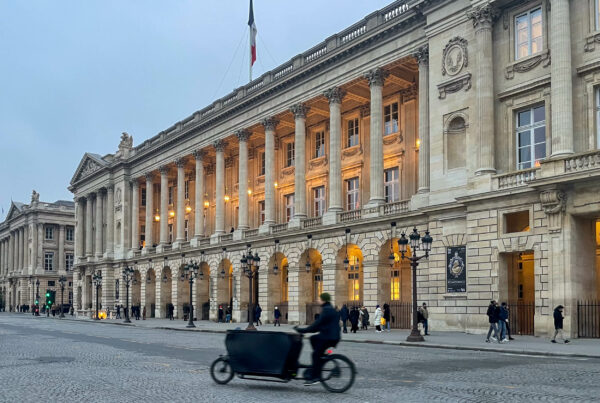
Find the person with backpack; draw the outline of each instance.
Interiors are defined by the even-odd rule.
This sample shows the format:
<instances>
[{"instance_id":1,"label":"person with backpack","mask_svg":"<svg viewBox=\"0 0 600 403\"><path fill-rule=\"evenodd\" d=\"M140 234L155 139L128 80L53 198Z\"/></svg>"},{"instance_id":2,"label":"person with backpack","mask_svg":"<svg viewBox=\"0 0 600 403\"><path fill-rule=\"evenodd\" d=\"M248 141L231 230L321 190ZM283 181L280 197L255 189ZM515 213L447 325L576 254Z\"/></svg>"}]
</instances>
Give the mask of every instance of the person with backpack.
<instances>
[{"instance_id":1,"label":"person with backpack","mask_svg":"<svg viewBox=\"0 0 600 403\"><path fill-rule=\"evenodd\" d=\"M428 330L428 310L427 306L425 302L424 301L422 305L418 310L418 321L423 324L423 328L425 333L425 335L429 335Z\"/></svg>"},{"instance_id":2,"label":"person with backpack","mask_svg":"<svg viewBox=\"0 0 600 403\"><path fill-rule=\"evenodd\" d=\"M497 326L499 319L499 308L497 303L495 300L491 300L486 313L488 317L489 323L490 324L486 339L486 342L490 343L490 340L500 342L498 331L498 326ZM494 335L491 336L493 330Z\"/></svg>"},{"instance_id":3,"label":"person with backpack","mask_svg":"<svg viewBox=\"0 0 600 403\"><path fill-rule=\"evenodd\" d=\"M362 329L364 330L368 330L369 320L369 314L367 309L364 305L361 309Z\"/></svg>"},{"instance_id":4,"label":"person with backpack","mask_svg":"<svg viewBox=\"0 0 600 403\"><path fill-rule=\"evenodd\" d=\"M509 314L507 308L507 303L502 301L499 311L499 317L498 324L499 330L498 330L500 338L499 339L503 344L509 341L507 337L507 327L506 325L508 321L508 316Z\"/></svg>"}]
</instances>

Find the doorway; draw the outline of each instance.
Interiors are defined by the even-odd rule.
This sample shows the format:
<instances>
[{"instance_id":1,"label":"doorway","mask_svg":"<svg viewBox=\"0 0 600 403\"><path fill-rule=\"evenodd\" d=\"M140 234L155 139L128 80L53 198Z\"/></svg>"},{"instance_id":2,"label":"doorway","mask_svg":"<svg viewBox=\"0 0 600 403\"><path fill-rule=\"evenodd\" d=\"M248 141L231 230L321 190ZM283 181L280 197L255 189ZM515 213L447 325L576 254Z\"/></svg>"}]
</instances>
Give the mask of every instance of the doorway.
<instances>
[{"instance_id":1,"label":"doorway","mask_svg":"<svg viewBox=\"0 0 600 403\"><path fill-rule=\"evenodd\" d=\"M500 287L501 302L507 302L509 310L509 322L511 334L528 335L534 335L535 297L535 288L534 255L534 251L526 251L507 254L505 257L506 269L506 278L504 283L504 287Z\"/></svg>"}]
</instances>

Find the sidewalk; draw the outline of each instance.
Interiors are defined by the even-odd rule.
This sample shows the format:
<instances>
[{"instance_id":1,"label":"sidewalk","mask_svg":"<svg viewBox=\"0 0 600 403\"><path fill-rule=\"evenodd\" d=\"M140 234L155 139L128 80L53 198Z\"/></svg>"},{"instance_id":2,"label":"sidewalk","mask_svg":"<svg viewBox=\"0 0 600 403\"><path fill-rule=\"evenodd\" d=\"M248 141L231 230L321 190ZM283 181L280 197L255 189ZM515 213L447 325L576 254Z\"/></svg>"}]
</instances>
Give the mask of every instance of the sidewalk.
<instances>
[{"instance_id":1,"label":"sidewalk","mask_svg":"<svg viewBox=\"0 0 600 403\"><path fill-rule=\"evenodd\" d=\"M461 350L484 351L534 355L591 358L600 358L600 339L574 339L568 344L558 343L553 345L548 338L530 336L515 336L516 340L503 344L485 342L485 335L473 334L458 332L434 332L425 338L425 342L417 343L405 342L410 330L393 330L389 332L376 333L373 327L366 331L360 331L356 334L350 333L342 334L342 342L388 344L413 347L440 348ZM244 329L248 323L217 323L209 321L195 321L196 328L186 329L187 321L162 319L132 320L130 324L126 324L121 320L106 319L99 322L105 324L132 326L143 328L219 333L238 328ZM279 327L267 324L256 328L262 331L278 331L293 332L293 325L283 325ZM88 318L75 318L70 316L64 319L79 321L93 321Z\"/></svg>"}]
</instances>

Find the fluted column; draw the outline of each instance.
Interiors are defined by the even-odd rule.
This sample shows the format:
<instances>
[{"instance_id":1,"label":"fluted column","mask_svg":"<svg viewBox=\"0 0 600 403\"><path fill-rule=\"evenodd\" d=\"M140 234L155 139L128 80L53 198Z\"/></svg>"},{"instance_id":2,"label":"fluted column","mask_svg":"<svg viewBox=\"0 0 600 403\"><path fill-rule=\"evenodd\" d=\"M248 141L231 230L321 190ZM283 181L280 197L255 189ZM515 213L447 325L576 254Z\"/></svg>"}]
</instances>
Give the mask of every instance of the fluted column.
<instances>
[{"instance_id":1,"label":"fluted column","mask_svg":"<svg viewBox=\"0 0 600 403\"><path fill-rule=\"evenodd\" d=\"M428 44L419 48L414 56L418 60L419 72L419 86L418 90L419 116L419 139L420 141L418 167L418 193L427 193L430 189L430 144L429 121L429 53Z\"/></svg>"},{"instance_id":2,"label":"fluted column","mask_svg":"<svg viewBox=\"0 0 600 403\"><path fill-rule=\"evenodd\" d=\"M38 261L39 257L38 252L38 242L42 242L38 238L37 223L34 222L32 226L32 234L31 232L32 244L31 261L32 273L35 273L38 268ZM80 244L80 252L83 250Z\"/></svg>"},{"instance_id":3,"label":"fluted column","mask_svg":"<svg viewBox=\"0 0 600 403\"><path fill-rule=\"evenodd\" d=\"M341 169L341 148L342 138L341 115L341 106L342 100L346 92L339 87L335 87L328 90L323 94L329 99L330 115L329 152L328 158L329 160L329 202L327 208L327 216L332 216L334 222L337 212L343 211L342 198ZM326 221L332 221L330 218Z\"/></svg>"},{"instance_id":4,"label":"fluted column","mask_svg":"<svg viewBox=\"0 0 600 403\"><path fill-rule=\"evenodd\" d=\"M8 245L8 263L7 268L9 273L10 273L15 270L14 269L14 234L11 232L9 236Z\"/></svg>"},{"instance_id":5,"label":"fluted column","mask_svg":"<svg viewBox=\"0 0 600 403\"><path fill-rule=\"evenodd\" d=\"M165 246L168 242L168 188L169 190L168 181L168 175L169 171L167 166L162 166L159 168L160 176L160 221L159 226L160 230L159 239L160 246Z\"/></svg>"},{"instance_id":6,"label":"fluted column","mask_svg":"<svg viewBox=\"0 0 600 403\"><path fill-rule=\"evenodd\" d=\"M378 68L370 71L365 75L369 83L371 100L370 105L370 175L369 179L370 183L370 197L368 206L373 207L385 203L383 176L383 98L382 96L384 81L389 73L382 69Z\"/></svg>"},{"instance_id":7,"label":"fluted column","mask_svg":"<svg viewBox=\"0 0 600 403\"><path fill-rule=\"evenodd\" d=\"M149 172L145 175L146 181L146 200L145 223L145 244L144 251L148 252L148 249L153 247L153 217L154 213L153 200L153 194L154 172Z\"/></svg>"},{"instance_id":8,"label":"fluted column","mask_svg":"<svg viewBox=\"0 0 600 403\"><path fill-rule=\"evenodd\" d=\"M275 189L274 185L275 181L275 149L274 145L275 141L275 129L278 123L278 121L272 118L268 118L261 121L265 129L265 220L263 226L263 230L276 223L275 216Z\"/></svg>"},{"instance_id":9,"label":"fluted column","mask_svg":"<svg viewBox=\"0 0 600 403\"><path fill-rule=\"evenodd\" d=\"M107 188L106 213L107 228L106 229L106 243L105 250L108 257L112 257L112 253L114 252L114 237L115 233L114 218L114 184L110 183Z\"/></svg>"},{"instance_id":10,"label":"fluted column","mask_svg":"<svg viewBox=\"0 0 600 403\"><path fill-rule=\"evenodd\" d=\"M177 171L177 197L176 220L176 241L178 244L185 241L185 230L184 226L185 218L185 159L181 158L176 161Z\"/></svg>"},{"instance_id":11,"label":"fluted column","mask_svg":"<svg viewBox=\"0 0 600 403\"><path fill-rule=\"evenodd\" d=\"M494 148L494 99L492 47L492 29L493 21L496 16L496 11L489 5L485 5L469 12L468 15L473 22L478 49L476 53L477 64L475 73L476 75L475 79L477 95L476 100L477 104L478 126L477 144L479 148L477 158L476 175L495 173Z\"/></svg>"},{"instance_id":12,"label":"fluted column","mask_svg":"<svg viewBox=\"0 0 600 403\"><path fill-rule=\"evenodd\" d=\"M29 263L28 242L28 226L26 223L23 229L23 272L25 275L25 269L29 269Z\"/></svg>"},{"instance_id":13,"label":"fluted column","mask_svg":"<svg viewBox=\"0 0 600 403\"><path fill-rule=\"evenodd\" d=\"M574 150L573 131L573 106L571 42L570 9L570 0L551 0L550 48L552 52L551 75L552 129L552 157L557 157L572 154Z\"/></svg>"},{"instance_id":14,"label":"fluted column","mask_svg":"<svg viewBox=\"0 0 600 403\"><path fill-rule=\"evenodd\" d=\"M37 227L37 236L38 242L37 255L39 256L41 264L40 265L40 273L44 273L44 263L43 259L44 257L43 253L44 231L44 224L38 222Z\"/></svg>"},{"instance_id":15,"label":"fluted column","mask_svg":"<svg viewBox=\"0 0 600 403\"><path fill-rule=\"evenodd\" d=\"M241 130L236 133L239 143L239 170L238 193L239 200L238 217L238 229L244 230L249 228L248 221L248 140L251 133L245 130Z\"/></svg>"},{"instance_id":16,"label":"fluted column","mask_svg":"<svg viewBox=\"0 0 600 403\"><path fill-rule=\"evenodd\" d=\"M23 228L19 228L17 231L18 235L18 242L17 246L18 250L17 249L18 259L18 264L17 269L19 273L22 273L23 267Z\"/></svg>"},{"instance_id":17,"label":"fluted column","mask_svg":"<svg viewBox=\"0 0 600 403\"><path fill-rule=\"evenodd\" d=\"M95 227L95 254L97 258L103 256L102 245L103 219L103 191L98 191L96 195L96 204Z\"/></svg>"},{"instance_id":18,"label":"fluted column","mask_svg":"<svg viewBox=\"0 0 600 403\"><path fill-rule=\"evenodd\" d=\"M306 188L306 115L309 108L303 104L299 103L291 107L291 111L294 115L295 121L295 143L294 147L295 151L294 160L295 165L294 170L295 175L294 194L294 224L299 226L300 220L307 217Z\"/></svg>"},{"instance_id":19,"label":"fluted column","mask_svg":"<svg viewBox=\"0 0 600 403\"><path fill-rule=\"evenodd\" d=\"M58 245L58 271L62 273L65 269L65 247L64 249L65 243L65 228L64 224L59 226Z\"/></svg>"},{"instance_id":20,"label":"fluted column","mask_svg":"<svg viewBox=\"0 0 600 403\"><path fill-rule=\"evenodd\" d=\"M204 170L203 159L205 154L201 149L194 152L196 164L195 181L195 227L194 229L196 238L201 238L205 236L204 231L204 217L203 210L204 190L205 186L204 179Z\"/></svg>"},{"instance_id":21,"label":"fluted column","mask_svg":"<svg viewBox=\"0 0 600 403\"><path fill-rule=\"evenodd\" d=\"M75 254L77 258L84 256L84 234L83 230L84 226L84 208L83 198L79 197L76 201L76 211L75 234ZM35 248L34 246L34 254L35 252Z\"/></svg>"},{"instance_id":22,"label":"fluted column","mask_svg":"<svg viewBox=\"0 0 600 403\"><path fill-rule=\"evenodd\" d=\"M92 198L93 194L89 194L86 198L86 206L85 229L85 255L89 257L93 255L93 231L92 222L93 218L92 203Z\"/></svg>"},{"instance_id":23,"label":"fluted column","mask_svg":"<svg viewBox=\"0 0 600 403\"><path fill-rule=\"evenodd\" d=\"M224 176L224 152L226 145L225 141L221 140L216 140L213 145L216 151L216 200L215 223L215 235L220 235L225 233L224 198L225 185Z\"/></svg>"},{"instance_id":24,"label":"fluted column","mask_svg":"<svg viewBox=\"0 0 600 403\"><path fill-rule=\"evenodd\" d=\"M131 223L131 247L133 251L138 250L140 245L139 238L139 207L140 203L139 196L139 183L137 179L135 179L130 181L132 189L132 197L131 202L132 206Z\"/></svg>"}]
</instances>

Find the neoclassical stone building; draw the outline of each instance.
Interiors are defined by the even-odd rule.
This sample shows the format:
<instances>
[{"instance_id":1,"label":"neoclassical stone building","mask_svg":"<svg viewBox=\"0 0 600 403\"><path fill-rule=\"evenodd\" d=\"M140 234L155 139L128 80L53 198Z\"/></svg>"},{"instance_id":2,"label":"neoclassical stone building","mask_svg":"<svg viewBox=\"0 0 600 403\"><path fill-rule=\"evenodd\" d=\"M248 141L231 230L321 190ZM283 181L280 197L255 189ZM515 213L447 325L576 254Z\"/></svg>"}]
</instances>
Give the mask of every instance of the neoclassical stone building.
<instances>
[{"instance_id":1,"label":"neoclassical stone building","mask_svg":"<svg viewBox=\"0 0 600 403\"><path fill-rule=\"evenodd\" d=\"M130 291L131 303L145 306L149 316L164 317L167 303L173 303L179 316L189 298L189 284L180 281L182 262L200 261L203 278L195 282L192 296L197 318L216 319L218 306L231 307L234 320L244 321L251 287L239 263L248 246L261 257L254 293L268 321L275 305L281 307L290 323L312 321L318 293L330 291L336 305L392 303L394 327L408 326L412 288L410 267L398 257L397 240L402 232L429 230L434 240L431 257L422 260L417 273L417 298L429 304L432 327L477 331L487 327L486 307L492 298L510 302L515 332L545 334L552 328L552 307L565 304L568 330L576 336L578 301L598 298L600 287L599 259L600 229L600 12L596 1L543 0L531 1L408 0L396 1L134 147L132 137L125 132L115 155L85 154L70 183L77 204L75 302L81 315L95 299L90 280L93 272L102 272L101 300L103 307L125 302L125 289L120 273L124 266L134 267L136 280Z\"/></svg>"},{"instance_id":2,"label":"neoclassical stone building","mask_svg":"<svg viewBox=\"0 0 600 403\"><path fill-rule=\"evenodd\" d=\"M17 306L26 305L33 306L37 297L41 307L46 301L46 290L56 290L56 303L60 305L61 286L58 280L62 275L67 278L64 290L64 304L72 304L72 276L75 258L74 250L75 242L75 207L73 202L60 200L53 203L39 201L39 193L33 191L30 204L12 202L6 217L0 225L0 292L6 311L15 310Z\"/></svg>"}]
</instances>

